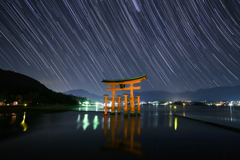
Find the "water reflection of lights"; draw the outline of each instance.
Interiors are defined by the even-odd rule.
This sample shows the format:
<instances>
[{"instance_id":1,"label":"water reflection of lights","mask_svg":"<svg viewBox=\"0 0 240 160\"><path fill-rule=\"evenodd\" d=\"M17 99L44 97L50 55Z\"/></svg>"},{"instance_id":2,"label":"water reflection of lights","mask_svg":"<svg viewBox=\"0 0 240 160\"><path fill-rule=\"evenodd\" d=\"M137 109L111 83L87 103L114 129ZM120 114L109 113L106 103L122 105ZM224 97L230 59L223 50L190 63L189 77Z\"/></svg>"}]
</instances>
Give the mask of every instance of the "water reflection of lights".
<instances>
[{"instance_id":1,"label":"water reflection of lights","mask_svg":"<svg viewBox=\"0 0 240 160\"><path fill-rule=\"evenodd\" d=\"M82 125L83 130L85 131L88 127L90 124L89 117L88 119L88 114L85 114L83 119L81 122L81 117L80 119L81 115L79 113L76 121L77 125L76 129L79 129ZM94 117L92 122L93 126L93 129L96 130L98 126L100 123L100 122L97 115L94 116L96 117Z\"/></svg>"},{"instance_id":2,"label":"water reflection of lights","mask_svg":"<svg viewBox=\"0 0 240 160\"><path fill-rule=\"evenodd\" d=\"M79 113L77 120L78 124L80 121L80 115Z\"/></svg>"},{"instance_id":3,"label":"water reflection of lights","mask_svg":"<svg viewBox=\"0 0 240 160\"><path fill-rule=\"evenodd\" d=\"M88 114L85 114L84 117L83 122L82 120L83 126L83 130L85 131L90 124L88 118Z\"/></svg>"},{"instance_id":4,"label":"water reflection of lights","mask_svg":"<svg viewBox=\"0 0 240 160\"><path fill-rule=\"evenodd\" d=\"M172 127L172 115L169 115L169 127Z\"/></svg>"},{"instance_id":5,"label":"water reflection of lights","mask_svg":"<svg viewBox=\"0 0 240 160\"><path fill-rule=\"evenodd\" d=\"M104 135L107 136L105 146L102 148L107 149L112 149L137 155L142 157L146 157L146 154L142 153L141 148L141 143L139 142L134 141L135 130L136 132L137 130L137 135L140 136L141 117L137 117L137 119L136 121L136 117L130 117L130 121L127 116L124 119L124 131L122 132L120 132L121 126L121 118L122 117L113 115L111 116L110 127L110 134L108 134L109 130L107 127L108 121L107 116L104 117ZM124 138L123 139L119 138L115 138L117 137L121 137L122 133ZM115 131L117 128L117 132Z\"/></svg>"},{"instance_id":6,"label":"water reflection of lights","mask_svg":"<svg viewBox=\"0 0 240 160\"><path fill-rule=\"evenodd\" d=\"M25 122L26 116L26 112L24 112L23 119L23 121L19 124L23 127L23 131L26 131L27 129L27 124Z\"/></svg>"},{"instance_id":7,"label":"water reflection of lights","mask_svg":"<svg viewBox=\"0 0 240 160\"><path fill-rule=\"evenodd\" d=\"M98 116L96 114L93 121L93 128L95 131L97 127L100 123L98 119Z\"/></svg>"},{"instance_id":8,"label":"water reflection of lights","mask_svg":"<svg viewBox=\"0 0 240 160\"><path fill-rule=\"evenodd\" d=\"M78 125L77 126L76 128L79 129L81 125L80 120L80 115L79 113L77 120Z\"/></svg>"},{"instance_id":9,"label":"water reflection of lights","mask_svg":"<svg viewBox=\"0 0 240 160\"><path fill-rule=\"evenodd\" d=\"M158 111L156 111L154 115L154 125L152 126L157 127L158 125Z\"/></svg>"},{"instance_id":10,"label":"water reflection of lights","mask_svg":"<svg viewBox=\"0 0 240 160\"><path fill-rule=\"evenodd\" d=\"M169 109L170 109L169 114L169 127L172 127L172 106L170 104Z\"/></svg>"},{"instance_id":11,"label":"water reflection of lights","mask_svg":"<svg viewBox=\"0 0 240 160\"><path fill-rule=\"evenodd\" d=\"M14 124L16 120L16 114L14 113L12 113L12 117L11 122L10 124Z\"/></svg>"},{"instance_id":12,"label":"water reflection of lights","mask_svg":"<svg viewBox=\"0 0 240 160\"><path fill-rule=\"evenodd\" d=\"M174 127L176 131L177 129L177 124L178 126L177 121L177 117L175 117Z\"/></svg>"},{"instance_id":13,"label":"water reflection of lights","mask_svg":"<svg viewBox=\"0 0 240 160\"><path fill-rule=\"evenodd\" d=\"M232 115L232 105L230 105L230 114L231 122L233 120Z\"/></svg>"},{"instance_id":14,"label":"water reflection of lights","mask_svg":"<svg viewBox=\"0 0 240 160\"><path fill-rule=\"evenodd\" d=\"M157 127L158 125L158 116L155 116L154 123L154 125L152 126Z\"/></svg>"},{"instance_id":15,"label":"water reflection of lights","mask_svg":"<svg viewBox=\"0 0 240 160\"><path fill-rule=\"evenodd\" d=\"M183 106L183 115L185 118L185 106Z\"/></svg>"}]
</instances>

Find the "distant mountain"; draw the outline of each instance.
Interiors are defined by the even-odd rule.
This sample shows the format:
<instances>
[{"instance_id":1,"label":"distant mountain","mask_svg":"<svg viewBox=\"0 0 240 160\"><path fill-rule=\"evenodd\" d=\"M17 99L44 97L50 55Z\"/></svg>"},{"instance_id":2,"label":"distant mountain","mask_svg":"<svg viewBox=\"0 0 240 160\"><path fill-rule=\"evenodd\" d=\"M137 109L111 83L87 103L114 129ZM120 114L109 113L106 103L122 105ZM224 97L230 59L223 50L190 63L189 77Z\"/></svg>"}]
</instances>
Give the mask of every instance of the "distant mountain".
<instances>
[{"instance_id":1,"label":"distant mountain","mask_svg":"<svg viewBox=\"0 0 240 160\"><path fill-rule=\"evenodd\" d=\"M186 91L188 92L170 93L166 91L152 91L138 92L134 92L134 95L138 95L137 94L141 95L141 101L191 101L218 101L222 101L227 100L225 101L230 101L234 100L235 101L239 101L240 99L240 86L235 86L231 87L219 87L207 89L200 89L194 92ZM79 90L72 90L65 92L62 93L67 94L71 94L75 96L78 96L85 97L90 100L95 101L104 101L104 96L100 96L92 93L90 93L82 89L77 89ZM109 97L111 97L111 93L109 91ZM123 100L124 98L125 97L120 98Z\"/></svg>"},{"instance_id":2,"label":"distant mountain","mask_svg":"<svg viewBox=\"0 0 240 160\"><path fill-rule=\"evenodd\" d=\"M172 100L172 101L176 99L175 95L171 93L164 91L146 91L144 92L139 93L137 94L141 95L140 100L143 101L168 101ZM136 95L135 93L134 95Z\"/></svg>"},{"instance_id":3,"label":"distant mountain","mask_svg":"<svg viewBox=\"0 0 240 160\"><path fill-rule=\"evenodd\" d=\"M60 93L57 93L49 89L42 84L38 81L32 78L22 74L11 71L7 71L0 69L0 76L1 74L0 83L0 103L7 104L11 104L12 102L17 101L20 103L27 103L33 105L37 105L68 104L78 104L80 100L81 101L85 101L86 99L84 98L71 96Z\"/></svg>"},{"instance_id":4,"label":"distant mountain","mask_svg":"<svg viewBox=\"0 0 240 160\"><path fill-rule=\"evenodd\" d=\"M94 101L104 101L104 96L100 96L92 93L89 93L89 92L82 89L79 89L75 90L70 90L62 93L66 94L71 95L69 94L76 96L85 97L89 100Z\"/></svg>"},{"instance_id":5,"label":"distant mountain","mask_svg":"<svg viewBox=\"0 0 240 160\"><path fill-rule=\"evenodd\" d=\"M185 92L175 93L171 93L164 91L148 91L139 93L141 96L141 100L144 101L170 101L168 100L175 101L189 101L187 100L196 101L220 101L224 100L231 101L231 100L238 101L240 100L240 86L234 86L232 87L218 87L207 89L200 89L195 92L188 92L190 91Z\"/></svg>"}]
</instances>

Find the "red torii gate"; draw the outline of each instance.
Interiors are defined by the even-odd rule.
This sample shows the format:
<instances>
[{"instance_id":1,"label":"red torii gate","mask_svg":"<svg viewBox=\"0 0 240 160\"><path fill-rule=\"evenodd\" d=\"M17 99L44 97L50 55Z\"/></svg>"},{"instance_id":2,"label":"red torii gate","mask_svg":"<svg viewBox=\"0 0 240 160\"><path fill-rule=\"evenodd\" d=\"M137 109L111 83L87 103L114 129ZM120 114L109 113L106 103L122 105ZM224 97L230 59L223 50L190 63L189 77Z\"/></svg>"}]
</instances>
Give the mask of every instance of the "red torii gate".
<instances>
[{"instance_id":1,"label":"red torii gate","mask_svg":"<svg viewBox=\"0 0 240 160\"><path fill-rule=\"evenodd\" d=\"M130 100L130 111L130 115L135 115L135 109L137 109L139 116L140 114L140 95L135 95L138 97L135 99L133 94L133 90L137 90L141 89L141 86L139 86L135 87L134 84L139 83L141 83L142 80L146 80L146 74L138 77L137 77L126 79L111 80L103 79L102 82L103 82L107 85L111 85L112 87L113 88L108 88L107 91L112 91L112 98L108 98L109 95L104 95L105 97L105 114L107 114L107 109L111 109L111 114L115 114L115 109L118 109L118 113L120 113L121 107L120 103L121 99L121 96L116 96L119 97L115 99L115 91L131 90L130 91L130 98L126 98L128 97L128 94L123 94L124 96L124 100L125 104L124 109L124 115L127 115L128 113L127 111L129 110L127 107L127 101ZM111 107L107 107L107 102L108 100L112 101L112 105ZM134 105L134 101L137 101L138 103L138 107L135 108ZM115 101L118 101L118 107L115 107ZM130 87L126 88L125 87L126 84L130 84ZM121 88L116 88L117 85L121 86L119 87Z\"/></svg>"}]
</instances>

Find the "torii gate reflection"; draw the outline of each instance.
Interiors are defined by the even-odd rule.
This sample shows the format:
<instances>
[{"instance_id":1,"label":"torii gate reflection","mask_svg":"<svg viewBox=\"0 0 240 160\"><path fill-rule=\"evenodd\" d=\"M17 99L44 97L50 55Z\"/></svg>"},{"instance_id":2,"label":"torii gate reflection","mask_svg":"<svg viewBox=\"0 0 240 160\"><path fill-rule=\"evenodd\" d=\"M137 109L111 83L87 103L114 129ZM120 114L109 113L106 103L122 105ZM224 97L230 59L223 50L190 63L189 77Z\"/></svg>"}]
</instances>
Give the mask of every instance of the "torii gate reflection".
<instances>
[{"instance_id":1,"label":"torii gate reflection","mask_svg":"<svg viewBox=\"0 0 240 160\"><path fill-rule=\"evenodd\" d=\"M127 101L130 100L130 115L135 115L135 109L137 109L137 112L139 116L140 114L140 95L135 95L138 97L135 99L133 94L133 90L137 90L141 89L141 86L139 86L135 87L134 84L139 83L141 83L142 80L146 80L146 74L141 76L128 79L110 80L104 79L101 81L107 84L105 85L111 85L112 87L113 88L108 88L107 91L112 91L112 98L108 98L109 95L104 95L105 97L105 114L107 114L107 109L111 109L111 114L115 114L115 109L118 109L118 113L120 113L121 107L120 103L121 99L121 96L117 96L118 98L119 99L115 99L115 91L131 90L130 91L130 98L127 98L128 94L123 94L124 96L124 100L125 104L124 109L124 114L125 116L128 115ZM112 101L112 105L111 107L107 107L107 101L110 100ZM135 108L134 105L134 101L137 101L138 103L138 107ZM118 101L118 107L115 107L115 101ZM126 88L124 86L128 84L130 84L130 87ZM116 88L117 85L121 86L119 87L121 88Z\"/></svg>"},{"instance_id":2,"label":"torii gate reflection","mask_svg":"<svg viewBox=\"0 0 240 160\"><path fill-rule=\"evenodd\" d=\"M119 116L111 115L110 122L110 133L111 137L107 137L106 139L106 143L103 149L112 149L119 150L125 152L131 153L146 158L146 154L142 153L141 148L141 143L139 142L135 142L134 139L135 131L137 131L137 135L140 136L141 119L138 115L137 119L136 117L132 117L128 118L129 117L124 117L124 138L122 139L117 139L115 138L116 134L117 136L121 135L121 116ZM104 135L107 136L108 130L108 124L107 115L105 115L104 120ZM117 127L117 134L115 131Z\"/></svg>"}]
</instances>

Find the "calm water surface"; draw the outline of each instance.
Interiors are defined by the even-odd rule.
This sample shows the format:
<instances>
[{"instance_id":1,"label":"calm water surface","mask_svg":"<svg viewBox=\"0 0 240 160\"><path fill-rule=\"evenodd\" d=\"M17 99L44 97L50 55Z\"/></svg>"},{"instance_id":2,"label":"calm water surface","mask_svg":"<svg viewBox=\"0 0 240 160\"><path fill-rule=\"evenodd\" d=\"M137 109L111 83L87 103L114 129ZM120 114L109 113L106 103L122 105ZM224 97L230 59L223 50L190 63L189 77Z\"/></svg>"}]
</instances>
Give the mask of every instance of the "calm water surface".
<instances>
[{"instance_id":1,"label":"calm water surface","mask_svg":"<svg viewBox=\"0 0 240 160\"><path fill-rule=\"evenodd\" d=\"M232 131L219 127L176 116L177 115L183 116L236 128L240 130L240 107L191 106L163 106L143 105L141 108L141 116L130 117L125 117L117 114L104 116L102 107L78 107L73 111L54 113L39 113L35 111L19 111L8 113L0 111L0 157L9 159L18 158L31 158L58 159L58 158L77 159L158 159L240 159L240 133Z\"/></svg>"}]
</instances>

